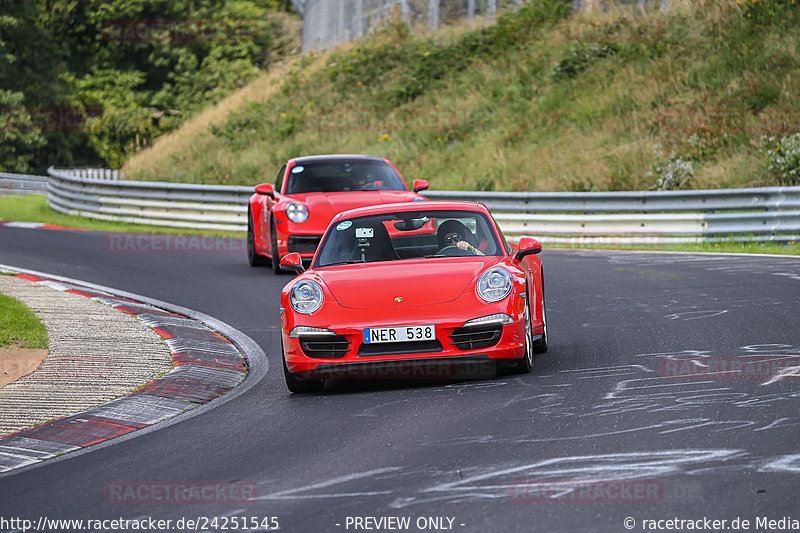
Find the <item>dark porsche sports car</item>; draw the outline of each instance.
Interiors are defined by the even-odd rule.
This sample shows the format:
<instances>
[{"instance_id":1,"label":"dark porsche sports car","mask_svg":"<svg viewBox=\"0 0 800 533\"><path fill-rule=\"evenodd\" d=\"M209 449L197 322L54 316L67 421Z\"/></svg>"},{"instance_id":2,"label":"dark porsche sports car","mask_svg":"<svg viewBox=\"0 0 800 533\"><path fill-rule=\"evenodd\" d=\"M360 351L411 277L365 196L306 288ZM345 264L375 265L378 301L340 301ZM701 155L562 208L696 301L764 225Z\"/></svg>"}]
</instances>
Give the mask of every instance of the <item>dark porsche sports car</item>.
<instances>
[{"instance_id":1,"label":"dark porsche sports car","mask_svg":"<svg viewBox=\"0 0 800 533\"><path fill-rule=\"evenodd\" d=\"M276 273L280 272L280 259L288 253L297 252L309 263L330 220L337 214L348 209L379 204L426 200L418 193L430 186L426 180L414 180L413 191L409 190L402 177L389 160L380 157L363 155L320 155L294 158L288 161L279 171L274 184L259 184L249 201L248 216L247 253L250 266L270 265Z\"/></svg>"},{"instance_id":2,"label":"dark porsche sports car","mask_svg":"<svg viewBox=\"0 0 800 533\"><path fill-rule=\"evenodd\" d=\"M537 255L542 247L534 238L522 238L517 249L509 245L485 206L473 202L429 202L393 204L351 210L337 215L330 224L308 270L304 270L300 254L292 253L283 258L282 267L300 273L281 292L281 314L283 363L287 386L293 393L320 390L327 378L454 378L487 377L474 372L503 365L525 373L531 371L534 353L548 350L542 263Z\"/></svg>"}]
</instances>

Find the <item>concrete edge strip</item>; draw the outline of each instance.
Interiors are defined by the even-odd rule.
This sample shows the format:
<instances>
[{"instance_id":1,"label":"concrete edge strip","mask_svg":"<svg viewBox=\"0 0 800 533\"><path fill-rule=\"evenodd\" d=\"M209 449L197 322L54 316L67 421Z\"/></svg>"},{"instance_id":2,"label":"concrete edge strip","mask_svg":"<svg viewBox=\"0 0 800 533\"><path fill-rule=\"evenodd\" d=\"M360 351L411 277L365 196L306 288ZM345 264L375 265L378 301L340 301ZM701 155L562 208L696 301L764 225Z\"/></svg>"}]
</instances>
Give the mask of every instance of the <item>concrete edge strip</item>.
<instances>
[{"instance_id":1,"label":"concrete edge strip","mask_svg":"<svg viewBox=\"0 0 800 533\"><path fill-rule=\"evenodd\" d=\"M128 395L75 414L0 438L0 478L50 462L69 458L154 431L195 416L226 403L249 389L266 375L268 367L266 355L256 343L243 333L212 317L196 311L139 295L83 281L0 264L0 270L13 273L17 276L94 299L136 317L162 336L172 355L174 367L171 371Z\"/></svg>"}]
</instances>

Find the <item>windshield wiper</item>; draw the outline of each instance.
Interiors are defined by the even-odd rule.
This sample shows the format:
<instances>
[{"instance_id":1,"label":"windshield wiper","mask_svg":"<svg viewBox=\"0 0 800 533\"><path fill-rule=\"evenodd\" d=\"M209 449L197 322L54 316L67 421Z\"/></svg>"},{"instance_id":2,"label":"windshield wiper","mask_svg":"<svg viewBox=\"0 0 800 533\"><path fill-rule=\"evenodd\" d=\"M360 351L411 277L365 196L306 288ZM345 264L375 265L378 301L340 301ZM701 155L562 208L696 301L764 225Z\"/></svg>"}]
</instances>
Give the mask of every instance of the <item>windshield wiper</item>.
<instances>
[{"instance_id":1,"label":"windshield wiper","mask_svg":"<svg viewBox=\"0 0 800 533\"><path fill-rule=\"evenodd\" d=\"M366 261L361 259L356 259L354 260L342 261L338 262L330 263L324 265L320 265L323 267L334 266L351 264L360 263L366 263Z\"/></svg>"},{"instance_id":2,"label":"windshield wiper","mask_svg":"<svg viewBox=\"0 0 800 533\"><path fill-rule=\"evenodd\" d=\"M424 256L426 258L445 257L450 257L450 256L442 254L432 254Z\"/></svg>"}]
</instances>

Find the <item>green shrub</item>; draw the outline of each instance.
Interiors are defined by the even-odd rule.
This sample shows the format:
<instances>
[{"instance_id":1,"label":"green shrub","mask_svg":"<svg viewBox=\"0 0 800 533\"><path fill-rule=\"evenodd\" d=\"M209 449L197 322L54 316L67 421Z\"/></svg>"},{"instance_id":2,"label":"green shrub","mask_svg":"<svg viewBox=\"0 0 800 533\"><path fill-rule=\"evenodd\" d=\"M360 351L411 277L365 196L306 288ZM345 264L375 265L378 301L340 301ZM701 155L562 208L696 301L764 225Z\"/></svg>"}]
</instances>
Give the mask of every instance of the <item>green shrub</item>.
<instances>
[{"instance_id":1,"label":"green shrub","mask_svg":"<svg viewBox=\"0 0 800 533\"><path fill-rule=\"evenodd\" d=\"M553 76L557 78L573 78L590 67L596 61L608 57L617 53L618 49L614 44L593 44L588 46L573 49L566 57L564 57L554 69Z\"/></svg>"},{"instance_id":2,"label":"green shrub","mask_svg":"<svg viewBox=\"0 0 800 533\"><path fill-rule=\"evenodd\" d=\"M658 160L649 176L656 178L656 183L650 188L658 190L675 190L683 188L687 185L694 176L694 168L692 162L684 155L674 152L670 153L666 160L659 146L655 147Z\"/></svg>"},{"instance_id":3,"label":"green shrub","mask_svg":"<svg viewBox=\"0 0 800 533\"><path fill-rule=\"evenodd\" d=\"M740 0L739 4L742 9L742 14L747 21L756 25L766 25L786 22L788 18L797 16L800 5L796 0Z\"/></svg>"},{"instance_id":4,"label":"green shrub","mask_svg":"<svg viewBox=\"0 0 800 533\"><path fill-rule=\"evenodd\" d=\"M34 124L29 112L23 105L25 96L21 93L0 89L0 169L7 172L26 173L32 170L31 162L34 156L35 151L44 145L45 141L38 126Z\"/></svg>"},{"instance_id":5,"label":"green shrub","mask_svg":"<svg viewBox=\"0 0 800 533\"><path fill-rule=\"evenodd\" d=\"M543 25L568 17L571 13L570 2L566 0L536 0L515 11L499 17L495 25L470 32L451 43L440 43L428 38L424 44L413 43L391 26L370 39L366 39L350 50L334 55L328 65L328 74L341 94L348 94L354 87L367 86L383 87L390 79L392 87L382 93L386 105L394 106L413 101L426 92L438 81L464 69L476 62L504 55L510 50L522 46L529 41ZM398 38L387 39L387 34Z\"/></svg>"},{"instance_id":6,"label":"green shrub","mask_svg":"<svg viewBox=\"0 0 800 533\"><path fill-rule=\"evenodd\" d=\"M784 185L791 186L796 185L800 185L800 133L796 133L778 140L773 137L766 138L765 141L766 154L768 159L768 170L774 176Z\"/></svg>"}]
</instances>

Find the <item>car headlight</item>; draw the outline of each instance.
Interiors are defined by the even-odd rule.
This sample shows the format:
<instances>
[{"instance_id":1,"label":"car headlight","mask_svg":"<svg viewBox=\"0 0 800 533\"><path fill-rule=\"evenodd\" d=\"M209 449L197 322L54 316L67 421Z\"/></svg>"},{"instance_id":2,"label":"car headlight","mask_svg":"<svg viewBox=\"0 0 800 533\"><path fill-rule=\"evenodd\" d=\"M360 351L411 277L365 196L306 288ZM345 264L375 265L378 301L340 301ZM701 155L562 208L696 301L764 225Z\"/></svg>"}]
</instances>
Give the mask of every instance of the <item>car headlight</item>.
<instances>
[{"instance_id":1,"label":"car headlight","mask_svg":"<svg viewBox=\"0 0 800 533\"><path fill-rule=\"evenodd\" d=\"M310 314L317 310L322 305L324 298L323 292L320 286L315 282L308 280L304 280L295 284L290 293L290 302L293 309L299 313L304 314Z\"/></svg>"},{"instance_id":2,"label":"car headlight","mask_svg":"<svg viewBox=\"0 0 800 533\"><path fill-rule=\"evenodd\" d=\"M307 207L301 203L297 202L292 202L286 207L285 211L288 218L293 222L297 223L301 223L307 220L309 216L309 213Z\"/></svg>"},{"instance_id":3,"label":"car headlight","mask_svg":"<svg viewBox=\"0 0 800 533\"><path fill-rule=\"evenodd\" d=\"M496 302L501 300L508 296L512 289L513 285L513 281L509 272L502 268L497 267L489 270L482 274L477 283L477 292L480 297L488 302Z\"/></svg>"}]
</instances>

